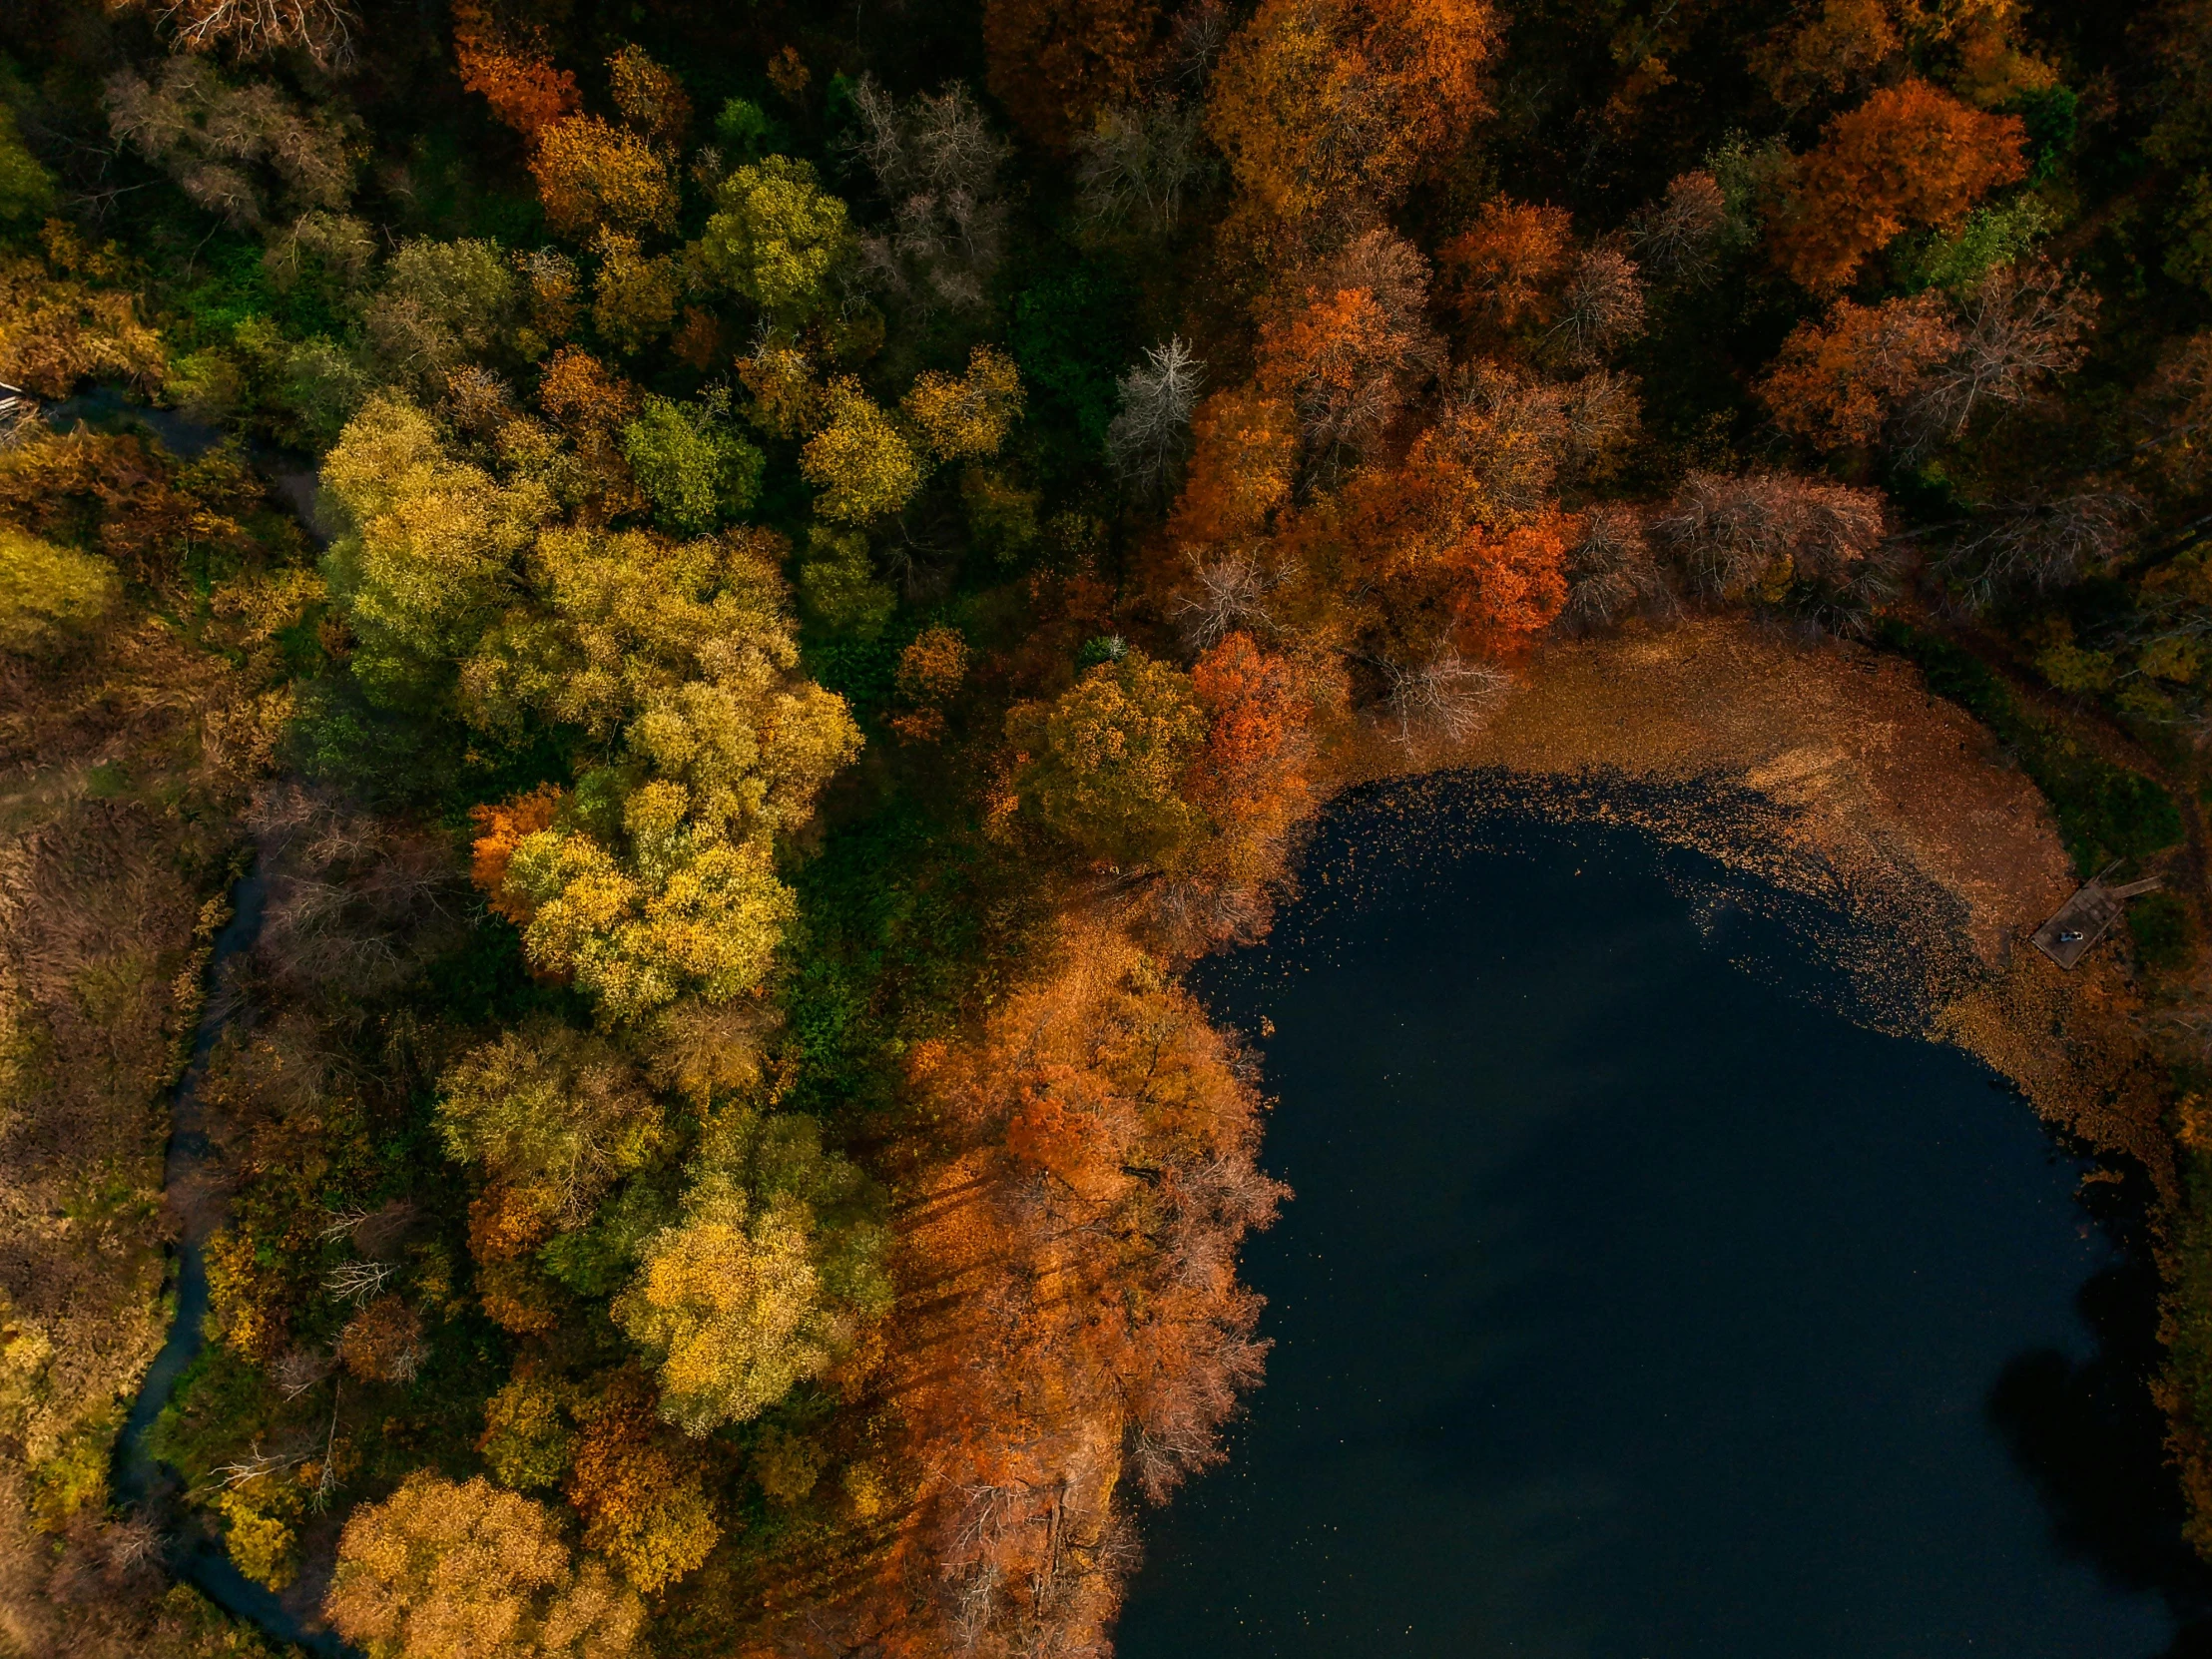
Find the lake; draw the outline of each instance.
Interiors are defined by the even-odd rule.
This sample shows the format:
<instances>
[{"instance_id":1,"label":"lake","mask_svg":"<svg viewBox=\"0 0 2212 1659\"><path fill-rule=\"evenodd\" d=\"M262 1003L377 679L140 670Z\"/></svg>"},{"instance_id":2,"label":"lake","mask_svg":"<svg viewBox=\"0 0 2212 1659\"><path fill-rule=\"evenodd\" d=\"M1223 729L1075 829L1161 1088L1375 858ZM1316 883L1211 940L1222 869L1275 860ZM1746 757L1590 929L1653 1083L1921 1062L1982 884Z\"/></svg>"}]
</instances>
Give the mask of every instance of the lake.
<instances>
[{"instance_id":1,"label":"lake","mask_svg":"<svg viewBox=\"0 0 2212 1659\"><path fill-rule=\"evenodd\" d=\"M1192 982L1217 1017L1254 1037L1274 1096L1265 1162L1298 1196L1245 1256L1276 1349L1224 1463L1146 1519L1147 1551L1117 1635L1121 1659L1229 1659L1265 1655L1804 1659L1957 1655L2131 1659L2205 1651L2206 1582L2178 1538L2179 1510L2146 1391L2154 1287L2126 1236L2122 1189L2093 1217L2076 1190L2089 1165L2058 1144L2022 1099L1966 1054L1855 1024L1853 988L1806 943L1839 921L1630 829L1556 825L1496 806L1495 779L1359 792L1329 813L1270 940L1198 967Z\"/></svg>"}]
</instances>

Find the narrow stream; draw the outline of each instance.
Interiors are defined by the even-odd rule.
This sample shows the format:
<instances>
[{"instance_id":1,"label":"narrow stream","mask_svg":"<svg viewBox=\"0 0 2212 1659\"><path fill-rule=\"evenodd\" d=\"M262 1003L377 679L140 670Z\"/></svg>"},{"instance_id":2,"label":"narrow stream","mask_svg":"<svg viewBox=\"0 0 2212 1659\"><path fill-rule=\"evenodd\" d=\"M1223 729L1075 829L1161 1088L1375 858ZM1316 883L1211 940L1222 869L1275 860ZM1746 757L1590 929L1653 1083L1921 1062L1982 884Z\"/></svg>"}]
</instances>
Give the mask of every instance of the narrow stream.
<instances>
[{"instance_id":1,"label":"narrow stream","mask_svg":"<svg viewBox=\"0 0 2212 1659\"><path fill-rule=\"evenodd\" d=\"M147 1373L118 1439L113 1486L121 1502L169 1512L181 1487L175 1471L155 1460L146 1440L184 1373L205 1346L204 1322L211 1306L204 1249L221 1219L212 1203L183 1204L174 1315L167 1339ZM206 972L207 1002L195 1033L190 1060L173 1093L164 1185L174 1195L202 1187L214 1155L198 1093L210 1058L235 1008L226 988L226 967L253 947L260 930L267 886L258 869L238 881L233 892L234 915L215 938ZM217 1539L189 1523L172 1535L169 1562L173 1574L197 1587L221 1608L276 1637L319 1653L338 1654L349 1651L326 1633L309 1631L277 1595L241 1574Z\"/></svg>"},{"instance_id":2,"label":"narrow stream","mask_svg":"<svg viewBox=\"0 0 2212 1659\"><path fill-rule=\"evenodd\" d=\"M1298 1195L1245 1258L1276 1348L1228 1458L1155 1516L1118 1636L1121 1659L1431 1655L1456 1659L2138 1659L2202 1652L2212 1594L2187 1547L2144 1377L2154 1362L2155 1279L2076 1198L2087 1164L2053 1140L2020 1098L1962 1052L1870 1030L1839 1013L1853 993L1807 943L1837 920L1625 829L1559 826L1490 805L1472 780L1356 796L1330 813L1272 939L1201 967L1193 983L1218 1017L1263 1039L1267 1087L1277 1094L1264 1160Z\"/></svg>"}]
</instances>

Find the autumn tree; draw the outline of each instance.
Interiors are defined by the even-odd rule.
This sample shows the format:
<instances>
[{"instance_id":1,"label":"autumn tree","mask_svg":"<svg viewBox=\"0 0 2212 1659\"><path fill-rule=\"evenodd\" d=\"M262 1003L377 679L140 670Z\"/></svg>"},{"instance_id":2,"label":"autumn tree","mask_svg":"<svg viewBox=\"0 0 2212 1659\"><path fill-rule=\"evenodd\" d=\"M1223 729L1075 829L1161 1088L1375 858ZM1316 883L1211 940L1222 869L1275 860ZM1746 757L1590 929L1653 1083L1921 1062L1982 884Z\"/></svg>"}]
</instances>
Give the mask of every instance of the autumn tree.
<instances>
[{"instance_id":1,"label":"autumn tree","mask_svg":"<svg viewBox=\"0 0 2212 1659\"><path fill-rule=\"evenodd\" d=\"M830 382L825 393L826 420L803 449L801 471L818 489L817 511L834 523L859 524L897 511L911 498L922 482L922 468L911 444L885 412L848 376ZM969 423L971 436L987 436L993 419L1011 419L1002 399L996 410L978 400L983 424ZM947 438L958 437L950 423L959 420L962 408L957 395L935 404L947 421Z\"/></svg>"},{"instance_id":2,"label":"autumn tree","mask_svg":"<svg viewBox=\"0 0 2212 1659\"><path fill-rule=\"evenodd\" d=\"M2023 176L2025 127L2018 116L1985 114L1918 78L1876 91L1863 105L1830 123L1814 151L1802 160L1787 212L1776 233L1776 260L1789 275L1818 293L1847 286L1866 259L1911 227L1952 228L1988 192Z\"/></svg>"},{"instance_id":3,"label":"autumn tree","mask_svg":"<svg viewBox=\"0 0 2212 1659\"><path fill-rule=\"evenodd\" d=\"M612 1306L616 1321L658 1367L662 1414L694 1436L753 1417L804 1380L823 1376L889 1307L892 1293L881 1267L882 1235L865 1214L865 1190L857 1169L824 1149L814 1120L788 1115L764 1119L749 1110L729 1106L711 1119L689 1168L683 1217L644 1244L636 1278Z\"/></svg>"},{"instance_id":4,"label":"autumn tree","mask_svg":"<svg viewBox=\"0 0 2212 1659\"><path fill-rule=\"evenodd\" d=\"M541 131L529 166L538 184L548 223L564 235L581 238L601 228L634 235L674 229L679 198L666 159L638 134L583 113L558 120Z\"/></svg>"},{"instance_id":5,"label":"autumn tree","mask_svg":"<svg viewBox=\"0 0 2212 1659\"><path fill-rule=\"evenodd\" d=\"M1115 661L1098 664L1051 704L1022 704L1007 714L1007 735L1018 760L1015 786L1024 813L1093 863L1143 867L1169 858L1200 830L1202 820L1183 792L1185 772L1206 736L1206 723L1188 676L1133 649Z\"/></svg>"},{"instance_id":6,"label":"autumn tree","mask_svg":"<svg viewBox=\"0 0 2212 1659\"><path fill-rule=\"evenodd\" d=\"M1483 0L1264 0L1227 46L1215 73L1207 116L1207 131L1226 156L1239 185L1266 216L1292 221L1355 210L1387 211L1425 163L1449 154L1484 107L1479 76L1496 46L1497 21Z\"/></svg>"},{"instance_id":7,"label":"autumn tree","mask_svg":"<svg viewBox=\"0 0 2212 1659\"><path fill-rule=\"evenodd\" d=\"M603 1039L557 1023L539 1022L476 1046L442 1074L436 1119L451 1157L482 1166L493 1180L522 1194L531 1205L565 1226L580 1225L614 1182L639 1167L661 1144L665 1133L664 1111L621 1055Z\"/></svg>"},{"instance_id":8,"label":"autumn tree","mask_svg":"<svg viewBox=\"0 0 2212 1659\"><path fill-rule=\"evenodd\" d=\"M858 749L858 737L841 700L791 673L796 656L771 542L757 535L674 545L637 533L611 539L571 530L540 538L536 569L551 602L548 622L517 614L489 634L462 674L462 697L477 719L494 725L527 706L610 736L619 731L646 778L597 821L554 826L522 839L511 854L505 889L529 909L524 948L542 969L576 978L613 1018L636 1019L690 993L723 1003L760 983L793 903L774 870L773 838L804 824L822 783Z\"/></svg>"},{"instance_id":9,"label":"autumn tree","mask_svg":"<svg viewBox=\"0 0 2212 1659\"><path fill-rule=\"evenodd\" d=\"M918 430L929 453L940 461L988 459L996 454L1023 409L1024 396L1018 372L1011 358L991 345L974 346L966 372L957 378L928 369L916 377L901 400L901 407Z\"/></svg>"},{"instance_id":10,"label":"autumn tree","mask_svg":"<svg viewBox=\"0 0 2212 1659\"><path fill-rule=\"evenodd\" d=\"M1217 1428L1261 1371L1257 1300L1236 1282L1235 1253L1249 1229L1267 1225L1284 1191L1256 1169L1260 1101L1236 1050L1155 959L1112 932L1071 925L1053 970L1004 1000L971 1043L928 1045L912 1059L916 1095L981 1146L949 1166L910 1220L909 1252L949 1293L928 1299L890 1364L923 1472L913 1511L929 1574L915 1585L933 1642L985 1638L1021 1647L1055 1630L1088 1636L1117 1604L1113 1576L1085 1552L1053 1551L1048 1513L1064 1536L1113 1540L1130 1489L1158 1497L1218 1456Z\"/></svg>"},{"instance_id":11,"label":"autumn tree","mask_svg":"<svg viewBox=\"0 0 2212 1659\"><path fill-rule=\"evenodd\" d=\"M633 1652L645 1617L641 1603L594 1559L577 1566L546 1507L476 1477L458 1484L425 1470L409 1476L390 1498L356 1508L340 1536L336 1569L323 1609L338 1633L376 1659L614 1659Z\"/></svg>"},{"instance_id":12,"label":"autumn tree","mask_svg":"<svg viewBox=\"0 0 2212 1659\"><path fill-rule=\"evenodd\" d=\"M1936 296L1925 294L1891 299L1871 308L1840 297L1822 320L1801 322L1792 330L1758 392L1782 428L1824 447L1874 443L1925 382L1930 369L1958 349L1959 334Z\"/></svg>"},{"instance_id":13,"label":"autumn tree","mask_svg":"<svg viewBox=\"0 0 2212 1659\"><path fill-rule=\"evenodd\" d=\"M822 190L809 162L771 155L759 163L738 168L717 188L717 211L709 220L696 250L702 266L740 296L773 313L800 316L817 306L831 272L850 246L844 203Z\"/></svg>"},{"instance_id":14,"label":"autumn tree","mask_svg":"<svg viewBox=\"0 0 2212 1659\"><path fill-rule=\"evenodd\" d=\"M1288 400L1247 387L1216 392L1199 404L1192 417L1193 454L1170 524L1170 535L1181 544L1207 545L1259 531L1290 498L1297 473L1301 433L1296 411Z\"/></svg>"},{"instance_id":15,"label":"autumn tree","mask_svg":"<svg viewBox=\"0 0 2212 1659\"><path fill-rule=\"evenodd\" d=\"M607 60L610 93L625 122L660 149L672 152L680 147L692 120L692 104L678 77L634 43L621 49Z\"/></svg>"},{"instance_id":16,"label":"autumn tree","mask_svg":"<svg viewBox=\"0 0 2212 1659\"><path fill-rule=\"evenodd\" d=\"M1297 409L1310 452L1327 466L1341 452L1362 453L1373 445L1436 364L1441 350L1425 318L1427 267L1415 250L1385 231L1371 231L1326 265L1307 286L1303 305L1261 326L1257 386L1262 392L1290 402Z\"/></svg>"},{"instance_id":17,"label":"autumn tree","mask_svg":"<svg viewBox=\"0 0 2212 1659\"><path fill-rule=\"evenodd\" d=\"M1571 216L1564 210L1546 205L1522 204L1501 196L1486 202L1471 225L1441 246L1437 259L1447 276L1446 294L1463 317L1499 334L1508 334L1530 323L1548 323L1557 312L1560 291L1572 264Z\"/></svg>"},{"instance_id":18,"label":"autumn tree","mask_svg":"<svg viewBox=\"0 0 2212 1659\"><path fill-rule=\"evenodd\" d=\"M402 243L392 257L381 287L367 307L365 323L376 363L386 381L420 393L444 388L453 371L501 354L517 321L522 293L512 263L497 245L477 239L446 243L418 237Z\"/></svg>"},{"instance_id":19,"label":"autumn tree","mask_svg":"<svg viewBox=\"0 0 2212 1659\"><path fill-rule=\"evenodd\" d=\"M573 1443L564 1493L585 1522L584 1545L615 1560L630 1583L644 1594L654 1594L701 1565L723 1530L706 1490L700 1450L672 1433L655 1418L651 1388L633 1372L618 1372L599 1396L579 1400L575 1409L581 1425Z\"/></svg>"},{"instance_id":20,"label":"autumn tree","mask_svg":"<svg viewBox=\"0 0 2212 1659\"><path fill-rule=\"evenodd\" d=\"M895 680L896 690L910 708L891 717L892 728L909 741L934 741L944 730L943 706L960 690L970 664L967 642L956 629L940 626L923 630L902 652Z\"/></svg>"},{"instance_id":21,"label":"autumn tree","mask_svg":"<svg viewBox=\"0 0 2212 1659\"><path fill-rule=\"evenodd\" d=\"M546 129L581 110L581 97L572 74L553 65L540 43L503 28L484 0L455 0L452 8L455 57L464 89L484 97L496 118L533 141Z\"/></svg>"},{"instance_id":22,"label":"autumn tree","mask_svg":"<svg viewBox=\"0 0 2212 1659\"><path fill-rule=\"evenodd\" d=\"M661 527L678 534L700 534L749 510L754 504L765 463L760 451L729 425L727 396L682 402L648 396L639 414L623 427L621 445L639 484L654 505Z\"/></svg>"},{"instance_id":23,"label":"autumn tree","mask_svg":"<svg viewBox=\"0 0 2212 1659\"><path fill-rule=\"evenodd\" d=\"M1131 102L1159 33L1163 12L1158 0L986 0L983 21L989 87L1028 136L1051 148L1066 148L1100 110Z\"/></svg>"},{"instance_id":24,"label":"autumn tree","mask_svg":"<svg viewBox=\"0 0 2212 1659\"><path fill-rule=\"evenodd\" d=\"M112 565L97 556L52 543L8 525L0 524L0 650L26 656L51 656L87 635L113 608L121 596L121 584Z\"/></svg>"},{"instance_id":25,"label":"autumn tree","mask_svg":"<svg viewBox=\"0 0 2212 1659\"><path fill-rule=\"evenodd\" d=\"M505 594L512 565L548 512L549 504L538 491L501 485L478 467L449 457L428 417L404 399L380 397L370 400L325 458L321 476L336 526L325 565L332 592L344 605L358 642L352 671L372 696L398 698L429 683L438 665L456 660L474 644Z\"/></svg>"}]
</instances>

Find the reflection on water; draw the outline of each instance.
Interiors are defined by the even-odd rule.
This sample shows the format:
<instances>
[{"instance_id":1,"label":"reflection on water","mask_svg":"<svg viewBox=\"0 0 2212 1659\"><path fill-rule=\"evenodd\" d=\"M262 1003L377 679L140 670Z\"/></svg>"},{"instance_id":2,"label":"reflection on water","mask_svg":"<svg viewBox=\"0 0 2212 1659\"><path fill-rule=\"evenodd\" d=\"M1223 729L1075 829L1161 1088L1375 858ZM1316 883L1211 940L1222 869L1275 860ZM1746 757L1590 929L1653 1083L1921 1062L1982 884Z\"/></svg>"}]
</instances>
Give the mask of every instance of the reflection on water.
<instances>
[{"instance_id":1,"label":"reflection on water","mask_svg":"<svg viewBox=\"0 0 2212 1659\"><path fill-rule=\"evenodd\" d=\"M2001 1654L2010 1659L2145 1659L2186 1652L2212 1598L2185 1548L2148 1394L2154 1286L2074 1196L2084 1164L2055 1146L2025 1105L1964 1054L1856 1027L1831 1010L1852 999L1797 941L1836 925L1768 894L1716 905L1711 867L1631 831L1483 816L1472 792L1444 788L1410 813L1369 794L1332 814L1307 864L1307 889L1265 946L1201 968L1197 985L1222 1019L1253 1032L1269 1017L1270 1165L1299 1195L1246 1261L1278 1347L1230 1457L1156 1518L1119 1636L1123 1659L1234 1659L1234 1655L1826 1656Z\"/></svg>"}]
</instances>

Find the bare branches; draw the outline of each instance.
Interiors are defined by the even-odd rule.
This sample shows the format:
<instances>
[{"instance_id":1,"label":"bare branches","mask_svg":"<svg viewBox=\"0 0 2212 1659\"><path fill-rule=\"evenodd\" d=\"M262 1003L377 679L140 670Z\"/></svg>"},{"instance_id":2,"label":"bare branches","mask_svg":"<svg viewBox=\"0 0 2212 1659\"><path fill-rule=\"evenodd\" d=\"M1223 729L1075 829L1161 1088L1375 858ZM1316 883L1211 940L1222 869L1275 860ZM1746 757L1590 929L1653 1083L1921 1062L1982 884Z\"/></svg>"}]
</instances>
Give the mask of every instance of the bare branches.
<instances>
[{"instance_id":1,"label":"bare branches","mask_svg":"<svg viewBox=\"0 0 2212 1659\"><path fill-rule=\"evenodd\" d=\"M1233 547L1207 558L1195 549L1186 553L1198 585L1198 593L1181 598L1173 613L1185 643L1194 656L1210 650L1224 638L1240 629L1273 632L1276 626L1264 603L1267 596L1287 583L1295 572L1292 566L1266 564L1254 550Z\"/></svg>"},{"instance_id":2,"label":"bare branches","mask_svg":"<svg viewBox=\"0 0 2212 1659\"><path fill-rule=\"evenodd\" d=\"M1936 566L1937 573L1950 582L1968 610L1983 611L2007 594L2024 588L2042 592L2069 585L2109 564L2130 542L2135 527L2148 516L2147 504L2126 488L2090 488L2059 496L2006 502L1987 508L1970 533L1953 544Z\"/></svg>"},{"instance_id":3,"label":"bare branches","mask_svg":"<svg viewBox=\"0 0 2212 1659\"><path fill-rule=\"evenodd\" d=\"M1583 627L1603 627L1633 612L1666 600L1668 593L1636 510L1623 504L1605 503L1593 506L1585 517L1582 537L1566 558L1568 596L1563 615L1570 623Z\"/></svg>"},{"instance_id":4,"label":"bare branches","mask_svg":"<svg viewBox=\"0 0 2212 1659\"><path fill-rule=\"evenodd\" d=\"M123 0L118 9L158 9L159 20L175 30L180 46L197 53L225 47L241 58L263 57L289 47L299 47L321 68L342 70L350 67L355 57L354 31L359 27L359 15L343 0L172 0L165 6L149 0Z\"/></svg>"},{"instance_id":5,"label":"bare branches","mask_svg":"<svg viewBox=\"0 0 2212 1659\"><path fill-rule=\"evenodd\" d=\"M938 304L971 309L985 302L987 281L1002 255L1006 209L998 188L998 171L1008 152L964 86L954 83L941 93L922 95L901 106L871 77L864 75L853 93L860 130L850 142L851 152L868 167L891 208L890 225L859 238L861 264L872 283L923 312Z\"/></svg>"},{"instance_id":6,"label":"bare branches","mask_svg":"<svg viewBox=\"0 0 2212 1659\"><path fill-rule=\"evenodd\" d=\"M336 1366L336 1357L294 1347L281 1355L271 1368L271 1379L284 1400L291 1401L309 1391L331 1376Z\"/></svg>"},{"instance_id":7,"label":"bare branches","mask_svg":"<svg viewBox=\"0 0 2212 1659\"><path fill-rule=\"evenodd\" d=\"M2005 266L1991 272L1964 302L1958 350L1929 371L1905 412L1906 454L1919 453L1939 440L1957 436L1983 405L2015 406L2028 400L2048 376L2073 370L2087 353L2084 337L2094 324L2095 296L2056 268Z\"/></svg>"},{"instance_id":8,"label":"bare branches","mask_svg":"<svg viewBox=\"0 0 2212 1659\"><path fill-rule=\"evenodd\" d=\"M1728 601L1756 598L1777 604L1803 584L1835 591L1850 588L1882 541L1886 523L1881 493L1772 473L1735 477L1693 471L1675 502L1650 522L1650 534L1680 560L1694 585L1710 598Z\"/></svg>"},{"instance_id":9,"label":"bare branches","mask_svg":"<svg viewBox=\"0 0 2212 1659\"><path fill-rule=\"evenodd\" d=\"M1117 224L1133 217L1155 234L1172 229L1179 220L1185 192L1201 179L1206 167L1200 141L1202 110L1196 105L1150 104L1102 110L1092 131L1077 138L1077 173L1087 217L1099 224Z\"/></svg>"},{"instance_id":10,"label":"bare branches","mask_svg":"<svg viewBox=\"0 0 2212 1659\"><path fill-rule=\"evenodd\" d=\"M396 1273L395 1264L371 1259L338 1264L330 1270L325 1282L326 1289L334 1298L351 1301L357 1306L364 1303L381 1292Z\"/></svg>"},{"instance_id":11,"label":"bare branches","mask_svg":"<svg viewBox=\"0 0 2212 1659\"><path fill-rule=\"evenodd\" d=\"M1583 253L1566 289L1561 316L1550 331L1569 363L1592 364L1645 331L1645 303L1636 264L1618 249L1602 244Z\"/></svg>"},{"instance_id":12,"label":"bare branches","mask_svg":"<svg viewBox=\"0 0 2212 1659\"><path fill-rule=\"evenodd\" d=\"M1700 170L1680 175L1670 182L1665 198L1632 221L1630 237L1639 264L1660 282L1687 287L1705 287L1713 280L1729 217L1725 192L1711 173Z\"/></svg>"},{"instance_id":13,"label":"bare branches","mask_svg":"<svg viewBox=\"0 0 2212 1659\"><path fill-rule=\"evenodd\" d=\"M1380 665L1389 688L1384 707L1397 727L1398 740L1408 745L1420 736L1439 736L1456 742L1475 732L1511 686L1509 674L1492 663L1465 658L1448 644L1420 663L1406 664L1385 658Z\"/></svg>"},{"instance_id":14,"label":"bare branches","mask_svg":"<svg viewBox=\"0 0 2212 1659\"><path fill-rule=\"evenodd\" d=\"M1149 491L1164 492L1187 449L1191 417L1204 376L1204 365L1180 335L1146 350L1145 361L1127 371L1119 380L1120 409L1107 431L1107 449L1110 463L1125 482Z\"/></svg>"}]
</instances>

